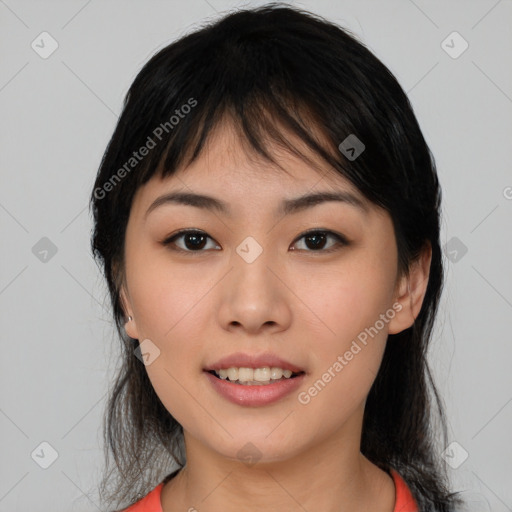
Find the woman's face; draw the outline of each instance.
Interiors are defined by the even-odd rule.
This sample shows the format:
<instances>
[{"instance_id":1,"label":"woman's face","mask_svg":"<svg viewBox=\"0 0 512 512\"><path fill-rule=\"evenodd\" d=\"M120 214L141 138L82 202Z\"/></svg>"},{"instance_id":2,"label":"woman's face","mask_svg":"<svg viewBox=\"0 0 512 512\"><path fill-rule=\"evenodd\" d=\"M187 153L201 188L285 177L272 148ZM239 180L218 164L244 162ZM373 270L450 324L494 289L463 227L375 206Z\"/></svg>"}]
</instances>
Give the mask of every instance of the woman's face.
<instances>
[{"instance_id":1,"label":"woman's face","mask_svg":"<svg viewBox=\"0 0 512 512\"><path fill-rule=\"evenodd\" d=\"M228 124L221 126L200 158L187 168L164 180L154 176L135 196L126 231L125 257L126 285L121 295L132 320L125 325L128 335L139 340L146 360L146 369L155 391L168 411L184 427L185 437L213 453L232 459L251 457L266 461L284 460L328 441L353 440L357 450L365 401L379 368L388 334L408 327L414 318L403 303L406 288L397 275L397 251L393 227L389 215L364 199L360 192L337 174L320 173L303 161L282 151L277 157L289 174L267 162L248 159ZM265 386L235 384L206 372L213 368L245 367L262 368L253 374L239 372L239 378L267 379L271 368L289 366L301 372L299 376ZM200 207L169 200L151 209L153 202L165 194L178 193L207 195L224 204L226 211L211 206L214 200L202 201ZM320 193L339 194L347 200L301 202L301 208L282 210L282 203L307 195ZM179 236L166 246L163 242L183 228L202 232ZM320 232L303 236L308 229ZM218 363L233 355L234 360Z\"/></svg>"}]
</instances>

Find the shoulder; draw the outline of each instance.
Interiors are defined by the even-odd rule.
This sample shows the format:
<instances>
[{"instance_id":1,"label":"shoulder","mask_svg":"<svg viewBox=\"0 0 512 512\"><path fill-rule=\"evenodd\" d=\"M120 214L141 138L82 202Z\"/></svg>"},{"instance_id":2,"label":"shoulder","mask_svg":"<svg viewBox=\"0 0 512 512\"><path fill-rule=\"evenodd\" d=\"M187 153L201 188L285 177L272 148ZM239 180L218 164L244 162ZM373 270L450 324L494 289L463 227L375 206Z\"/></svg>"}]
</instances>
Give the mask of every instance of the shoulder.
<instances>
[{"instance_id":1,"label":"shoulder","mask_svg":"<svg viewBox=\"0 0 512 512\"><path fill-rule=\"evenodd\" d=\"M390 472L392 477L395 484L395 506L393 512L419 512L417 504L408 486L398 472L392 468L390 468Z\"/></svg>"},{"instance_id":2,"label":"shoulder","mask_svg":"<svg viewBox=\"0 0 512 512\"><path fill-rule=\"evenodd\" d=\"M151 491L144 497L129 507L118 512L162 512L161 502L160 498L164 484L165 483L161 482Z\"/></svg>"},{"instance_id":3,"label":"shoulder","mask_svg":"<svg viewBox=\"0 0 512 512\"><path fill-rule=\"evenodd\" d=\"M116 512L163 512L161 498L163 489L165 484L172 479L179 473L181 468L178 468L168 475L152 490L144 497L129 507Z\"/></svg>"}]
</instances>

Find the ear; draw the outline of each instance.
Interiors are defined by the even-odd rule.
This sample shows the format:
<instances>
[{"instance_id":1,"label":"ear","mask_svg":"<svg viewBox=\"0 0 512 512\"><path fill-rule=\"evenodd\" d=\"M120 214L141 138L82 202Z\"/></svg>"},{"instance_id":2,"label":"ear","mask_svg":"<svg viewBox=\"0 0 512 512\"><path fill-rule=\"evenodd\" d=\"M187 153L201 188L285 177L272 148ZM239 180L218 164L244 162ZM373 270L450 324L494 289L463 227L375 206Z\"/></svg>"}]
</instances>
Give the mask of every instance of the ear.
<instances>
[{"instance_id":1,"label":"ear","mask_svg":"<svg viewBox=\"0 0 512 512\"><path fill-rule=\"evenodd\" d=\"M139 339L139 336L135 318L127 290L125 289L125 285L123 284L120 289L120 297L122 308L126 315L126 321L124 326L126 334L134 339ZM127 317L130 316L131 320Z\"/></svg>"},{"instance_id":2,"label":"ear","mask_svg":"<svg viewBox=\"0 0 512 512\"><path fill-rule=\"evenodd\" d=\"M431 246L429 242L423 250L419 257L411 264L408 275L402 276L398 281L394 297L394 302L400 303L401 309L397 309L397 313L389 323L389 334L396 334L412 326L420 311L429 281L430 269L432 254Z\"/></svg>"}]
</instances>

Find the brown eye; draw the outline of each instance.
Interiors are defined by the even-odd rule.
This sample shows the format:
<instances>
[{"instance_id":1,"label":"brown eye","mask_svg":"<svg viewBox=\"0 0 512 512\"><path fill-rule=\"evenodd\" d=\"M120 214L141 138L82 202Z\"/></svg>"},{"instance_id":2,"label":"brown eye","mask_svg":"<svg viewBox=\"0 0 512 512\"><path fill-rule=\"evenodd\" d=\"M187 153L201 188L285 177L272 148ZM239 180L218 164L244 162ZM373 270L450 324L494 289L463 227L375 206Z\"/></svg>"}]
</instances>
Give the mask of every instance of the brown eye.
<instances>
[{"instance_id":1,"label":"brown eye","mask_svg":"<svg viewBox=\"0 0 512 512\"><path fill-rule=\"evenodd\" d=\"M205 232L196 230L183 230L179 232L163 241L162 244L166 246L176 246L176 241L182 239L182 246L170 247L174 250L186 252L205 252L202 250L206 247L208 239L213 240Z\"/></svg>"},{"instance_id":2,"label":"brown eye","mask_svg":"<svg viewBox=\"0 0 512 512\"><path fill-rule=\"evenodd\" d=\"M306 252L331 252L338 249L339 246L348 245L347 240L342 236L336 233L330 231L314 230L301 235L301 236L298 240L304 239L306 248ZM335 240L326 250L325 248L329 239Z\"/></svg>"},{"instance_id":3,"label":"brown eye","mask_svg":"<svg viewBox=\"0 0 512 512\"><path fill-rule=\"evenodd\" d=\"M205 252L205 249L220 249L219 245L214 243L213 246L207 247L209 240L214 240L204 232L199 230L193 230L189 229L180 231L163 241L162 244L173 250L182 252L195 253ZM308 252L329 253L349 244L346 238L339 234L330 231L318 230L312 230L301 235L294 244L303 239L305 247L298 250ZM292 247L291 250L296 250L298 249ZM176 243L181 240L181 243Z\"/></svg>"}]
</instances>

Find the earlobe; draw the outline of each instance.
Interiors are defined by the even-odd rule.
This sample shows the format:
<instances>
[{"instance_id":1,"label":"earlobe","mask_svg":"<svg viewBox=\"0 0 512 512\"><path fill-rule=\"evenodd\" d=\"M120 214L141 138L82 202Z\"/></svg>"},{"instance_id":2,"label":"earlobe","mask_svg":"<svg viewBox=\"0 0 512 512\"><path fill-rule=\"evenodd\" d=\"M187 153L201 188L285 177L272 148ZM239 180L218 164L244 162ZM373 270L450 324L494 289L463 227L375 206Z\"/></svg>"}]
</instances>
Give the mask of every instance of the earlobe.
<instances>
[{"instance_id":1,"label":"earlobe","mask_svg":"<svg viewBox=\"0 0 512 512\"><path fill-rule=\"evenodd\" d=\"M432 253L430 244L428 244L417 259L410 266L408 275L402 276L398 285L395 300L402 306L395 316L389 323L389 334L396 334L412 326L421 309L429 281L430 268Z\"/></svg>"},{"instance_id":2,"label":"earlobe","mask_svg":"<svg viewBox=\"0 0 512 512\"><path fill-rule=\"evenodd\" d=\"M127 297L127 293L123 285L120 290L120 296L121 304L126 316L126 321L124 325L125 331L129 337L134 339L138 339L138 333L133 313L130 302Z\"/></svg>"}]
</instances>

